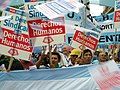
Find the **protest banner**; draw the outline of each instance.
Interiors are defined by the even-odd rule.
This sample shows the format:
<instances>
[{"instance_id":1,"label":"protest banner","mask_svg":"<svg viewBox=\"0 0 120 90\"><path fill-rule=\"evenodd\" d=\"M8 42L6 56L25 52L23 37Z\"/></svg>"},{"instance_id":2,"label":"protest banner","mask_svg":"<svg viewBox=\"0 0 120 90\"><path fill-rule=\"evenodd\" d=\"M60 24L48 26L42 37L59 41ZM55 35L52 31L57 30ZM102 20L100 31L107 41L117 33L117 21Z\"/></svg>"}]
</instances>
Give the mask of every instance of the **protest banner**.
<instances>
[{"instance_id":1,"label":"protest banner","mask_svg":"<svg viewBox=\"0 0 120 90\"><path fill-rule=\"evenodd\" d=\"M42 69L32 70L28 71L28 70L17 71L6 73L1 72L0 75L0 86L2 90L9 90L7 89L15 90L19 88L21 90L39 90L37 89L44 90L76 90L98 90L99 87L98 86L95 82L91 77L88 71L87 66L79 66L81 67L76 67L62 68L46 69Z\"/></svg>"},{"instance_id":2,"label":"protest banner","mask_svg":"<svg viewBox=\"0 0 120 90\"><path fill-rule=\"evenodd\" d=\"M106 43L107 45L114 44L119 44L120 37L119 33L120 35L120 29L117 29L117 32L114 28L114 22L111 20L106 20L108 21L100 22L99 23L99 24L102 28L103 31L102 32L99 40L99 44L102 44Z\"/></svg>"},{"instance_id":3,"label":"protest banner","mask_svg":"<svg viewBox=\"0 0 120 90\"><path fill-rule=\"evenodd\" d=\"M83 20L83 18L82 18L84 14L83 15L83 11L78 13L72 12L65 15L65 22L66 34L70 33L74 33L75 32L74 28L77 26L81 26L83 24L81 24Z\"/></svg>"},{"instance_id":4,"label":"protest banner","mask_svg":"<svg viewBox=\"0 0 120 90\"><path fill-rule=\"evenodd\" d=\"M35 39L34 46L44 46L50 44L50 45L64 43L65 29L64 22L64 18L62 17L60 18L59 18L52 20L47 21L39 19L40 20L32 20L28 21L29 34L31 39Z\"/></svg>"},{"instance_id":5,"label":"protest banner","mask_svg":"<svg viewBox=\"0 0 120 90\"><path fill-rule=\"evenodd\" d=\"M6 55L14 57L20 59L25 60L29 60L31 56L32 52L32 49L30 44L27 25L26 21L25 12L17 9L8 7L9 8L6 8L2 15L5 16L11 15L11 18L10 19L6 19L2 21L1 22L1 28L3 32L3 38L0 39L0 53Z\"/></svg>"},{"instance_id":6,"label":"protest banner","mask_svg":"<svg viewBox=\"0 0 120 90\"><path fill-rule=\"evenodd\" d=\"M115 62L116 61L111 60L111 61L106 62L102 64L98 65L91 66L91 68L88 68L90 73L92 77L96 82L99 86L100 88L100 90L120 90L115 88L117 88L120 87L120 72L119 68Z\"/></svg>"},{"instance_id":7,"label":"protest banner","mask_svg":"<svg viewBox=\"0 0 120 90\"><path fill-rule=\"evenodd\" d=\"M11 18L11 15L7 16L2 16L0 17L0 21Z\"/></svg>"},{"instance_id":8,"label":"protest banner","mask_svg":"<svg viewBox=\"0 0 120 90\"><path fill-rule=\"evenodd\" d=\"M102 35L101 35L99 40L99 44L105 44L105 43L109 45L112 44L119 44L120 42L120 31L116 32L118 33L114 32L110 32L102 33Z\"/></svg>"},{"instance_id":9,"label":"protest banner","mask_svg":"<svg viewBox=\"0 0 120 90\"><path fill-rule=\"evenodd\" d=\"M66 41L65 41L67 45L71 45L71 44L73 37L73 33L69 33L67 34L66 35Z\"/></svg>"},{"instance_id":10,"label":"protest banner","mask_svg":"<svg viewBox=\"0 0 120 90\"><path fill-rule=\"evenodd\" d=\"M40 19L44 19L44 20L48 19L46 16L35 8L36 5L39 5L46 2L45 0L33 0L35 1L31 0L25 0L25 4L24 4L26 15L27 13L27 20L33 20Z\"/></svg>"},{"instance_id":11,"label":"protest banner","mask_svg":"<svg viewBox=\"0 0 120 90\"><path fill-rule=\"evenodd\" d=\"M37 5L41 5L41 4L46 2L44 1L40 1L39 3L39 0L34 1L36 2L29 1L31 0L26 0L25 5L25 10L28 14L28 19L27 19L29 34L32 41L32 43L35 47L38 46L44 46L49 44L51 45L55 44L59 44L64 43L65 29L64 23L65 25L64 19L63 17L55 18L57 19L51 20L49 19L40 12L37 10L36 10L35 6Z\"/></svg>"},{"instance_id":12,"label":"protest banner","mask_svg":"<svg viewBox=\"0 0 120 90\"><path fill-rule=\"evenodd\" d=\"M41 12L47 17L50 19L56 18L58 17L65 16L63 15L70 12L74 12L78 13L80 8L82 8L84 5L83 4L78 2L78 1L63 0L56 0L54 1L49 2L39 5L38 4L35 8L39 10Z\"/></svg>"},{"instance_id":13,"label":"protest banner","mask_svg":"<svg viewBox=\"0 0 120 90\"><path fill-rule=\"evenodd\" d=\"M99 39L98 41L99 37L99 33L98 33L95 31L90 30L83 28L76 28L76 31L73 37L73 38L71 46L73 46L75 48L81 49L82 46L85 46L83 47L89 48L89 49L94 51L96 49Z\"/></svg>"},{"instance_id":14,"label":"protest banner","mask_svg":"<svg viewBox=\"0 0 120 90\"><path fill-rule=\"evenodd\" d=\"M105 20L107 21L99 22L98 23L99 25L102 29L103 30L102 33L107 32L115 32L114 25L114 24L113 20Z\"/></svg>"},{"instance_id":15,"label":"protest banner","mask_svg":"<svg viewBox=\"0 0 120 90\"><path fill-rule=\"evenodd\" d=\"M112 13L100 15L101 16L91 16L98 22L102 22L108 20L114 20L114 13L112 11Z\"/></svg>"},{"instance_id":16,"label":"protest banner","mask_svg":"<svg viewBox=\"0 0 120 90\"><path fill-rule=\"evenodd\" d=\"M118 1L115 1L115 5L114 18L114 27L117 28L115 29L120 28L120 0L116 0Z\"/></svg>"}]
</instances>

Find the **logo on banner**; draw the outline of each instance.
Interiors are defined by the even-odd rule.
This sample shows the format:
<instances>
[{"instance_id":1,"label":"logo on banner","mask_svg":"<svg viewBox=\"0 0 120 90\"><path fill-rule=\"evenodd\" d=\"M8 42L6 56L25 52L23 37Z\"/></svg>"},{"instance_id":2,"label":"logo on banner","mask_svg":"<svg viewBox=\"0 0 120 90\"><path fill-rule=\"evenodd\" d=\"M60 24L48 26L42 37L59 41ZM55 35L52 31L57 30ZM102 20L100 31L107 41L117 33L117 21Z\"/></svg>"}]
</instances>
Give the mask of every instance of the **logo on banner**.
<instances>
[{"instance_id":1,"label":"logo on banner","mask_svg":"<svg viewBox=\"0 0 120 90\"><path fill-rule=\"evenodd\" d=\"M85 50L85 46L84 45L80 45L79 48L81 50Z\"/></svg>"},{"instance_id":2,"label":"logo on banner","mask_svg":"<svg viewBox=\"0 0 120 90\"><path fill-rule=\"evenodd\" d=\"M13 49L11 49L7 52L13 56L19 55L18 54L18 50L11 48Z\"/></svg>"},{"instance_id":3,"label":"logo on banner","mask_svg":"<svg viewBox=\"0 0 120 90\"><path fill-rule=\"evenodd\" d=\"M42 30L41 26L36 24L29 24L32 29L35 30Z\"/></svg>"},{"instance_id":4,"label":"logo on banner","mask_svg":"<svg viewBox=\"0 0 120 90\"><path fill-rule=\"evenodd\" d=\"M52 38L53 37L46 37L43 39L43 43L50 43L54 41Z\"/></svg>"}]
</instances>

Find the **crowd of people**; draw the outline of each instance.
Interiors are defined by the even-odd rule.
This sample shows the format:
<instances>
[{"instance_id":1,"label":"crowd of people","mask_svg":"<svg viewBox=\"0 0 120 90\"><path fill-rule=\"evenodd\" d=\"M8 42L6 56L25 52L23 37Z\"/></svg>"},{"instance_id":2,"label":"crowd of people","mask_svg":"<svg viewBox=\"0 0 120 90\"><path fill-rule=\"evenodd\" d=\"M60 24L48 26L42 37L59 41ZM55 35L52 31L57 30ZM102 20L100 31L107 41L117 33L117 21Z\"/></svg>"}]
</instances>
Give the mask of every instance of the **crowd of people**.
<instances>
[{"instance_id":1,"label":"crowd of people","mask_svg":"<svg viewBox=\"0 0 120 90\"><path fill-rule=\"evenodd\" d=\"M36 67L36 69L41 69L45 68L43 69L54 68L58 68L73 67L71 66L75 67L81 65L97 64L101 64L109 60L113 60L117 63L120 63L120 51L119 47L113 48L111 51L107 52L103 49L101 48L96 49L96 51L94 52L89 49L80 50L75 48L73 48L70 46L65 45L64 47L63 45L62 51L58 51L56 48L53 52L48 52L47 54L43 53L41 53L37 54L37 55L33 53L32 58L32 60L30 61L23 60L19 59L19 60L12 57L14 59L11 68L10 66L10 70L28 70ZM11 57L3 55L1 55L0 58L0 66L4 64L5 69L3 70L7 70L9 67L9 65Z\"/></svg>"}]
</instances>

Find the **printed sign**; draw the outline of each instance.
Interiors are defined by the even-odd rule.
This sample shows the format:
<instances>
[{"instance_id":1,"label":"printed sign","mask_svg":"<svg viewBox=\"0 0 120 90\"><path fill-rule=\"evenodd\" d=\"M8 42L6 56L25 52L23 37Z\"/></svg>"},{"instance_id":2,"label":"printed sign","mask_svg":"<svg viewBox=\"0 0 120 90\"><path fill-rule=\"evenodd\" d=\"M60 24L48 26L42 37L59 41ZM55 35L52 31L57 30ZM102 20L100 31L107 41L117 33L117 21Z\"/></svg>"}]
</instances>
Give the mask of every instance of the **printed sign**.
<instances>
[{"instance_id":1,"label":"printed sign","mask_svg":"<svg viewBox=\"0 0 120 90\"><path fill-rule=\"evenodd\" d=\"M84 5L76 1L62 0L56 0L54 1L53 1L39 5L36 6L37 9L50 19L51 19L55 18L60 17L69 12L74 12L78 13L80 8L82 8Z\"/></svg>"},{"instance_id":2,"label":"printed sign","mask_svg":"<svg viewBox=\"0 0 120 90\"><path fill-rule=\"evenodd\" d=\"M120 42L120 31L116 32L112 32L102 33L101 37L100 35L99 43L102 44L106 43L107 44L116 44L114 43L119 44Z\"/></svg>"},{"instance_id":3,"label":"printed sign","mask_svg":"<svg viewBox=\"0 0 120 90\"><path fill-rule=\"evenodd\" d=\"M32 20L28 21L29 34L31 39L34 40L35 40L34 46L42 46L50 44L52 45L55 44L59 44L64 43L65 29L64 22L64 18L62 17L58 18L57 18L53 20L49 20L49 21L38 19L40 20Z\"/></svg>"},{"instance_id":4,"label":"printed sign","mask_svg":"<svg viewBox=\"0 0 120 90\"><path fill-rule=\"evenodd\" d=\"M109 20L102 22L98 22L99 25L102 29L103 30L102 33L107 32L114 32L115 31L114 28L114 24L113 20Z\"/></svg>"},{"instance_id":5,"label":"printed sign","mask_svg":"<svg viewBox=\"0 0 120 90\"><path fill-rule=\"evenodd\" d=\"M0 16L0 21L11 18L11 16L2 16L1 18Z\"/></svg>"},{"instance_id":6,"label":"printed sign","mask_svg":"<svg viewBox=\"0 0 120 90\"><path fill-rule=\"evenodd\" d=\"M114 43L118 44L120 40L120 36L119 38L120 34L119 36L120 32L120 29L115 30L114 27L114 22L110 20L106 20L108 21L100 22L99 23L99 24L102 28L103 31L102 32L99 40L99 44L102 44L106 43L107 45L110 44L116 44Z\"/></svg>"},{"instance_id":7,"label":"printed sign","mask_svg":"<svg viewBox=\"0 0 120 90\"><path fill-rule=\"evenodd\" d=\"M39 5L46 2L45 0L25 0L25 6L24 4L25 8L25 12L27 13L27 20L31 20L40 19L49 19L44 15L42 14L44 13L42 13L35 8L36 5Z\"/></svg>"},{"instance_id":8,"label":"printed sign","mask_svg":"<svg viewBox=\"0 0 120 90\"><path fill-rule=\"evenodd\" d=\"M97 22L102 22L108 20L113 20L114 18L114 13L112 11L112 13L100 15L101 16L93 16L93 19L94 17Z\"/></svg>"},{"instance_id":9,"label":"printed sign","mask_svg":"<svg viewBox=\"0 0 120 90\"><path fill-rule=\"evenodd\" d=\"M73 47L81 49L82 46L85 46L86 48L88 48L94 51L95 50L98 43L98 40L99 38L95 37L97 34L95 31L93 32L92 30L88 30L83 28L77 28L72 41L73 40L71 46L73 46ZM95 35L95 36L94 35Z\"/></svg>"},{"instance_id":10,"label":"printed sign","mask_svg":"<svg viewBox=\"0 0 120 90\"><path fill-rule=\"evenodd\" d=\"M75 32L74 28L77 26L82 26L82 24L81 24L83 20L83 18L82 18L84 14L83 13L82 11L78 13L72 12L71 12L65 15L65 23L66 33L74 33Z\"/></svg>"},{"instance_id":11,"label":"printed sign","mask_svg":"<svg viewBox=\"0 0 120 90\"><path fill-rule=\"evenodd\" d=\"M10 19L6 19L1 22L1 26L3 33L3 37L4 38L0 39L0 53L5 55L12 56L16 58L25 60L29 60L29 56L31 55L32 51L32 50L29 39L26 20L25 13L25 12L19 10L14 8L8 8L3 12L3 16L10 15L11 15L11 18Z\"/></svg>"},{"instance_id":12,"label":"printed sign","mask_svg":"<svg viewBox=\"0 0 120 90\"><path fill-rule=\"evenodd\" d=\"M120 26L120 0L116 0L118 1L115 1L115 7L114 16L114 20L115 28L119 28Z\"/></svg>"},{"instance_id":13,"label":"printed sign","mask_svg":"<svg viewBox=\"0 0 120 90\"><path fill-rule=\"evenodd\" d=\"M68 33L67 35L66 33L66 42L65 40L66 44L70 45L72 41L73 37L73 34L72 33Z\"/></svg>"}]
</instances>

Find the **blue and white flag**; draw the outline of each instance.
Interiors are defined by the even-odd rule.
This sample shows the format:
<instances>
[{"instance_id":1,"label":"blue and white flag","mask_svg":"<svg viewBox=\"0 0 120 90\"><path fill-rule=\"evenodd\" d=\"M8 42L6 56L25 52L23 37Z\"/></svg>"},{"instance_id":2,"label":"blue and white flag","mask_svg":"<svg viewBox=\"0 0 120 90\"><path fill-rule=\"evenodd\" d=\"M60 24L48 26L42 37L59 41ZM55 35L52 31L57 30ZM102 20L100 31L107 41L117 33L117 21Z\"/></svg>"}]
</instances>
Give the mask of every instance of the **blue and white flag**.
<instances>
[{"instance_id":1,"label":"blue and white flag","mask_svg":"<svg viewBox=\"0 0 120 90\"><path fill-rule=\"evenodd\" d=\"M0 73L0 89L3 90L94 90L98 89L98 87L91 77L87 69L87 66L84 66L80 67L68 68L52 69L44 69L28 71L16 71L5 73Z\"/></svg>"},{"instance_id":2,"label":"blue and white flag","mask_svg":"<svg viewBox=\"0 0 120 90\"><path fill-rule=\"evenodd\" d=\"M83 66L75 67L64 68L52 69L40 69L28 71L24 70L25 71L12 71L7 73L5 72L0 72L0 90L99 90L99 87L91 77L90 72L89 74L88 68L92 66L90 65L81 65ZM120 90L120 87L117 87L117 88L113 90Z\"/></svg>"}]
</instances>

